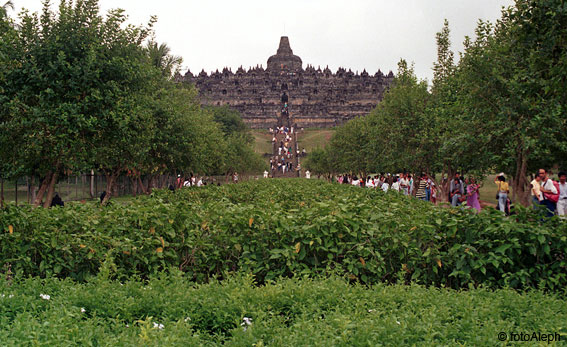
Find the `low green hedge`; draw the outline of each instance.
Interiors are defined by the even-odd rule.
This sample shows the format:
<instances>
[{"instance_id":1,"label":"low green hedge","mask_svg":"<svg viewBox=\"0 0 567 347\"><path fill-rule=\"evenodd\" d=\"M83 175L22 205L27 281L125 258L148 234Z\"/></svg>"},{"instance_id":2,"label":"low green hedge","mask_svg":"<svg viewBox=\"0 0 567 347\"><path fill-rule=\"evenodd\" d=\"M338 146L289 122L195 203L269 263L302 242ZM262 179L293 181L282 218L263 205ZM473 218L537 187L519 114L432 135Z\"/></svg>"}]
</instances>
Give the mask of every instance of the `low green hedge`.
<instances>
[{"instance_id":1,"label":"low green hedge","mask_svg":"<svg viewBox=\"0 0 567 347\"><path fill-rule=\"evenodd\" d=\"M537 291L520 294L512 290L491 291L484 289L458 291L413 285L409 286L379 284L370 288L359 285L351 285L345 280L335 277L324 279L283 279L258 287L249 276L236 276L223 281L197 285L175 272L146 281L109 281L103 276L82 284L67 280L37 278L0 282L0 340L4 346L40 345L185 346L225 344L239 346L340 346L457 345L488 346L501 344L498 333L526 333L558 334L564 342L567 338L567 304L563 298Z\"/></svg>"},{"instance_id":2,"label":"low green hedge","mask_svg":"<svg viewBox=\"0 0 567 347\"><path fill-rule=\"evenodd\" d=\"M24 276L55 276L83 281L96 274L102 262L109 257L115 265L114 278L122 279L135 275L145 277L170 267L176 267L198 282L239 270L254 274L259 283L282 276L290 277L334 272L364 283L415 283L456 288L483 285L488 287L539 288L562 290L567 286L567 225L556 218L545 220L533 211L519 208L516 216L506 217L492 209L477 215L468 210L436 207L428 203L396 194L312 180L264 180L220 187L187 188L175 192L159 191L148 197L139 198L126 205L117 204L103 208L90 204L75 204L68 207L48 209L10 206L0 213L0 268Z\"/></svg>"}]
</instances>

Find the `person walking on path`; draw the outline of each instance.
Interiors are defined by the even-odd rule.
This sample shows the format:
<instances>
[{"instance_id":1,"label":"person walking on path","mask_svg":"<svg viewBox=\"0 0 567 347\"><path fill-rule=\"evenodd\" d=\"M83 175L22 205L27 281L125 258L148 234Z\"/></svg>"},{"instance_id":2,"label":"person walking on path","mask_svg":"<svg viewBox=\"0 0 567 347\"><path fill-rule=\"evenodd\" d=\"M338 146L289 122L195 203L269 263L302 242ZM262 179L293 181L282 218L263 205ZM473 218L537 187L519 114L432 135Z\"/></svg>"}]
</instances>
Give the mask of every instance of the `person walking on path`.
<instances>
[{"instance_id":1,"label":"person walking on path","mask_svg":"<svg viewBox=\"0 0 567 347\"><path fill-rule=\"evenodd\" d=\"M506 213L506 208L509 191L509 186L507 182L506 181L504 173L500 173L497 177L496 176L495 183L498 187L497 193L498 205L499 209L501 212Z\"/></svg>"},{"instance_id":2,"label":"person walking on path","mask_svg":"<svg viewBox=\"0 0 567 347\"><path fill-rule=\"evenodd\" d=\"M479 192L480 187L477 183L476 185L475 179L471 177L470 179L469 177L469 184L467 187L467 206L468 206L475 209L479 212L481 211L481 208L479 200L479 195L478 190Z\"/></svg>"},{"instance_id":3,"label":"person walking on path","mask_svg":"<svg viewBox=\"0 0 567 347\"><path fill-rule=\"evenodd\" d=\"M547 211L547 216L551 217L555 214L556 208L556 204L553 200L558 201L555 199L559 193L552 180L549 178L548 173L545 169L539 169L538 173L541 179L541 187L540 189L543 194L543 198L540 204L546 207Z\"/></svg>"},{"instance_id":4,"label":"person walking on path","mask_svg":"<svg viewBox=\"0 0 567 347\"><path fill-rule=\"evenodd\" d=\"M420 199L421 200L427 200L427 195L426 191L427 187L427 176L424 174L422 174L420 179L419 182L418 188L416 194L416 198Z\"/></svg>"},{"instance_id":5,"label":"person walking on path","mask_svg":"<svg viewBox=\"0 0 567 347\"><path fill-rule=\"evenodd\" d=\"M532 201L534 208L536 208L540 205L543 198L543 194L541 192L541 177L537 173L534 178L531 182L531 191Z\"/></svg>"},{"instance_id":6,"label":"person walking on path","mask_svg":"<svg viewBox=\"0 0 567 347\"><path fill-rule=\"evenodd\" d=\"M457 175L451 183L451 189L452 189L450 193L451 194L450 199L451 197L451 204L454 208L461 204L461 200L464 195L464 185L463 183Z\"/></svg>"},{"instance_id":7,"label":"person walking on path","mask_svg":"<svg viewBox=\"0 0 567 347\"><path fill-rule=\"evenodd\" d=\"M558 215L562 218L565 218L567 215L567 181L566 183L567 177L567 173L563 172L559 172L559 199L557 205L557 211Z\"/></svg>"}]
</instances>

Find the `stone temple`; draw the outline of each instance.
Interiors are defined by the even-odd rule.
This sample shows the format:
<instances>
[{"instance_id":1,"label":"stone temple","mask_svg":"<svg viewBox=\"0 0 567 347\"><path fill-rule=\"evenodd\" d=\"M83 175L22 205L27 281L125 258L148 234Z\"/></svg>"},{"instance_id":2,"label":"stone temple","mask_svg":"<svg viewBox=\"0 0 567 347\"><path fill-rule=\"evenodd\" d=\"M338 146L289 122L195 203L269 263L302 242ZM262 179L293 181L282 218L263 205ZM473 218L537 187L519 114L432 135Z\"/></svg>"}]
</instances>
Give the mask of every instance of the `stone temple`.
<instances>
[{"instance_id":1,"label":"stone temple","mask_svg":"<svg viewBox=\"0 0 567 347\"><path fill-rule=\"evenodd\" d=\"M287 36L281 37L277 53L268 59L266 69L259 65L246 71L241 67L234 73L228 68L208 74L204 71L195 76L189 71L183 76L177 76L178 81L195 84L199 91L202 105L228 105L241 113L245 122L252 128L264 128L273 127L281 110L283 97L288 99L290 111L298 127L313 128L331 127L339 125L352 118L368 114L382 99L385 91L393 81L394 76L391 71L385 76L380 70L372 76L365 71L359 74L340 67L334 74L328 67L323 70L309 65L304 69L301 58L293 53Z\"/></svg>"}]
</instances>

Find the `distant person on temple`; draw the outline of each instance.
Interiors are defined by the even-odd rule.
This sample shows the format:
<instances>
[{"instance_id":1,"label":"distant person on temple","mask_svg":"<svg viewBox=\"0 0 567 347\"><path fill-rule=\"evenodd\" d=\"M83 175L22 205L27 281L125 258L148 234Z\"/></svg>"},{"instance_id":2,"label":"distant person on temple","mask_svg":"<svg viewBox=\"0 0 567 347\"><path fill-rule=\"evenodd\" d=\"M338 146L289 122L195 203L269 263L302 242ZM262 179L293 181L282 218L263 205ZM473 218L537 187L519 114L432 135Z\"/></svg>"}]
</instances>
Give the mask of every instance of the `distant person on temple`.
<instances>
[{"instance_id":1,"label":"distant person on temple","mask_svg":"<svg viewBox=\"0 0 567 347\"><path fill-rule=\"evenodd\" d=\"M281 99L282 103L283 103L287 106L288 99L288 95L284 92Z\"/></svg>"},{"instance_id":2,"label":"distant person on temple","mask_svg":"<svg viewBox=\"0 0 567 347\"><path fill-rule=\"evenodd\" d=\"M61 198L58 193L55 193L55 196L53 198L50 206L52 207L57 206L64 207L64 203L62 199Z\"/></svg>"}]
</instances>

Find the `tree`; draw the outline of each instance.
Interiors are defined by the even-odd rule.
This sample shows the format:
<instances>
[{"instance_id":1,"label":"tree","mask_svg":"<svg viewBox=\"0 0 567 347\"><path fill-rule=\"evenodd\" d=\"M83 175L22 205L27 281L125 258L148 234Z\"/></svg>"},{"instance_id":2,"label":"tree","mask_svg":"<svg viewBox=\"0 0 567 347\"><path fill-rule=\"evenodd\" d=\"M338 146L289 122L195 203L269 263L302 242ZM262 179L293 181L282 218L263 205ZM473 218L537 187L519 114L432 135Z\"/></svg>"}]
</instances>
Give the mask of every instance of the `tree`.
<instances>
[{"instance_id":1,"label":"tree","mask_svg":"<svg viewBox=\"0 0 567 347\"><path fill-rule=\"evenodd\" d=\"M179 70L179 68L183 61L182 57L173 55L172 56L170 47L163 43L158 45L158 43L153 40L147 43L146 49L150 60L152 65L156 67L162 71L163 75L169 78Z\"/></svg>"},{"instance_id":2,"label":"tree","mask_svg":"<svg viewBox=\"0 0 567 347\"><path fill-rule=\"evenodd\" d=\"M236 172L247 173L258 172L266 169L266 162L253 150L254 139L250 132L248 127L244 122L239 112L226 106L216 107L218 106L207 107L207 111L211 112L213 120L219 125L223 133L226 146L224 158L223 172L227 177Z\"/></svg>"},{"instance_id":3,"label":"tree","mask_svg":"<svg viewBox=\"0 0 567 347\"><path fill-rule=\"evenodd\" d=\"M325 148L315 148L308 156L304 165L307 170L311 171L312 174L319 176L323 176L327 179L330 180L335 171L333 157L329 149L332 148L328 146Z\"/></svg>"},{"instance_id":4,"label":"tree","mask_svg":"<svg viewBox=\"0 0 567 347\"><path fill-rule=\"evenodd\" d=\"M12 135L8 142L3 136L2 147L7 146L15 149L7 159L10 176L33 175L41 177L41 186L34 205L39 205L45 194L45 206L49 206L58 177L63 174L90 168L95 165L106 168L108 158L127 160L122 151L112 151L122 147L115 142L124 142L123 132L116 129L141 129L144 113L140 108L141 94L147 93L155 72L148 65L140 45L151 31L153 20L145 27L121 27L126 18L122 10L110 11L106 18L99 16L98 0L78 0L74 2L61 1L57 16L51 12L47 0L41 15L24 13L17 31L17 37L9 53L9 59L14 62L3 80L2 88L6 97L2 103L2 119L0 130ZM107 156L101 155L107 149Z\"/></svg>"}]
</instances>

